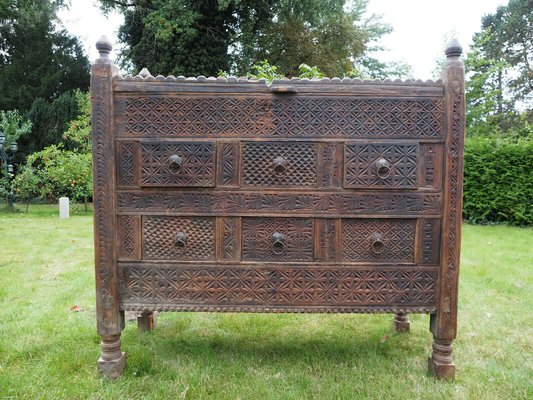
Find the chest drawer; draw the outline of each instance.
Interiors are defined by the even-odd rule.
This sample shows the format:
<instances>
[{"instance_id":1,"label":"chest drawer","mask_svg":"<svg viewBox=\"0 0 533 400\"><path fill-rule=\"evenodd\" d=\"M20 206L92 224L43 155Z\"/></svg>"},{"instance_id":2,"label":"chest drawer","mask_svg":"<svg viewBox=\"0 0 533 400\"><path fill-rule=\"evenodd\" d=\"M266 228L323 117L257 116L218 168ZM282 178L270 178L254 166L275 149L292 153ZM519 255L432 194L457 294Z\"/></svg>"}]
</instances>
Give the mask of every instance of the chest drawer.
<instances>
[{"instance_id":1,"label":"chest drawer","mask_svg":"<svg viewBox=\"0 0 533 400\"><path fill-rule=\"evenodd\" d=\"M420 153L418 144L382 143L346 143L344 150L344 161L345 165L343 185L345 188L362 189L416 189L419 185L419 172L421 161Z\"/></svg>"},{"instance_id":2,"label":"chest drawer","mask_svg":"<svg viewBox=\"0 0 533 400\"><path fill-rule=\"evenodd\" d=\"M140 142L140 185L147 187L215 187L215 157L216 151L214 142Z\"/></svg>"},{"instance_id":3,"label":"chest drawer","mask_svg":"<svg viewBox=\"0 0 533 400\"><path fill-rule=\"evenodd\" d=\"M242 186L247 187L317 187L317 144L306 142L242 142Z\"/></svg>"},{"instance_id":4,"label":"chest drawer","mask_svg":"<svg viewBox=\"0 0 533 400\"><path fill-rule=\"evenodd\" d=\"M314 235L314 220L303 218L242 218L242 260L247 261L314 261L313 239Z\"/></svg>"},{"instance_id":5,"label":"chest drawer","mask_svg":"<svg viewBox=\"0 0 533 400\"><path fill-rule=\"evenodd\" d=\"M182 217L160 216L144 216L142 219L142 230L143 244L142 249L143 259L150 260L215 260L215 218L209 217Z\"/></svg>"}]
</instances>

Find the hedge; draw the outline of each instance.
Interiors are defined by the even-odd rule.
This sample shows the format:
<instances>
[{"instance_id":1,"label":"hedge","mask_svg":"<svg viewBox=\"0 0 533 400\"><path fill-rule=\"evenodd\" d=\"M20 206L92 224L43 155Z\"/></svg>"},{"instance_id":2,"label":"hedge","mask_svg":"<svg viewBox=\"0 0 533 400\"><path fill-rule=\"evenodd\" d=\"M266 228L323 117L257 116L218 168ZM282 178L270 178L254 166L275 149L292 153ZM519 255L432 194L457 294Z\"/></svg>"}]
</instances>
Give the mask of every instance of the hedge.
<instances>
[{"instance_id":1,"label":"hedge","mask_svg":"<svg viewBox=\"0 0 533 400\"><path fill-rule=\"evenodd\" d=\"M532 209L533 197L533 141L524 139L516 140L503 138L483 137L475 137L466 139L465 147L464 198L463 215L465 220L476 224L505 223L522 226L533 225L533 213Z\"/></svg>"}]
</instances>

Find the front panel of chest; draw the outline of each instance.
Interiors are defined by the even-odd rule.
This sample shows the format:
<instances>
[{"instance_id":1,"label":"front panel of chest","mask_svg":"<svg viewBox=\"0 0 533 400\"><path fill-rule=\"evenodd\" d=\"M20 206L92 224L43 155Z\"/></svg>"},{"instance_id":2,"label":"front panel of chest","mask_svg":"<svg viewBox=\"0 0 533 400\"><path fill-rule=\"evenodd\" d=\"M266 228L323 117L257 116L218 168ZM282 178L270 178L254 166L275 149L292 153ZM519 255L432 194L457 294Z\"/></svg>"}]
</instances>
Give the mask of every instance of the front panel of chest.
<instances>
[{"instance_id":1,"label":"front panel of chest","mask_svg":"<svg viewBox=\"0 0 533 400\"><path fill-rule=\"evenodd\" d=\"M350 96L192 94L188 96L116 97L115 105L117 207L118 217L117 242L123 308L147 302L165 304L172 309L183 303L288 306L384 307L393 303L432 310L435 304L442 210L443 106L441 97L365 98Z\"/></svg>"}]
</instances>

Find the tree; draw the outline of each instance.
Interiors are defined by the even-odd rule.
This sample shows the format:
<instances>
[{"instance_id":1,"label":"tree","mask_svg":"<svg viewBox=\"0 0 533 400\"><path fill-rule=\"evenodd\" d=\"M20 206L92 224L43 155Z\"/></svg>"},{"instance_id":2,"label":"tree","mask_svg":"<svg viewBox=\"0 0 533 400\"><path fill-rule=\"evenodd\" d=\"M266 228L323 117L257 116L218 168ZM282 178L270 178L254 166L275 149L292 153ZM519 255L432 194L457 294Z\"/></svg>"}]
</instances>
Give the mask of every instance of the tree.
<instances>
[{"instance_id":1,"label":"tree","mask_svg":"<svg viewBox=\"0 0 533 400\"><path fill-rule=\"evenodd\" d=\"M127 46L122 55L122 62L130 61L137 70L145 66L157 74L192 75L214 75L220 70L242 75L248 73L252 67L267 59L270 64L279 66L279 73L289 76L298 75L300 64L316 66L328 76L342 76L353 69L353 62L367 51L368 44L390 31L390 27L385 25L376 17L364 18L368 0L357 0L347 3L343 0L227 0L223 1L207 0L200 1L184 0L100 0L105 10L116 9L124 13L126 23L120 28L119 37Z\"/></svg>"},{"instance_id":2,"label":"tree","mask_svg":"<svg viewBox=\"0 0 533 400\"><path fill-rule=\"evenodd\" d=\"M533 0L510 0L508 5L499 7L494 14L488 14L482 18L481 31L476 33L473 38L473 43L465 61L465 65L468 78L466 84L467 108L467 126L469 134L480 134L484 135L494 130L507 131L513 128L521 129L518 125L522 125L528 120L519 114L519 109L516 104L525 105L528 110L524 113L531 113L531 98L533 86L533 72L531 68L533 53L533 16L531 12L533 5Z\"/></svg>"},{"instance_id":3,"label":"tree","mask_svg":"<svg viewBox=\"0 0 533 400\"><path fill-rule=\"evenodd\" d=\"M45 0L14 0L0 2L0 109L17 109L21 111L27 111L37 97L49 101L57 98L64 92L79 88L86 91L89 84L89 62L78 39L70 35L64 30L58 30L56 14L58 7L63 6L63 1Z\"/></svg>"}]
</instances>

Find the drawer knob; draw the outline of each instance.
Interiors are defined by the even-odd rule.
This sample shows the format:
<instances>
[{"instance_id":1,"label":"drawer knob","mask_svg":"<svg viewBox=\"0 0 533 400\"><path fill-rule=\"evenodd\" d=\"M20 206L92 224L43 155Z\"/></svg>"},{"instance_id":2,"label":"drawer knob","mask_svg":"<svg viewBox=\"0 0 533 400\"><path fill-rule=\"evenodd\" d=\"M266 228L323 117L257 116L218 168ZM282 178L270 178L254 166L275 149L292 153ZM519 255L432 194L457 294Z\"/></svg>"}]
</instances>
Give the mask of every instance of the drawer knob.
<instances>
[{"instance_id":1,"label":"drawer knob","mask_svg":"<svg viewBox=\"0 0 533 400\"><path fill-rule=\"evenodd\" d=\"M182 164L182 159L183 158L178 155L171 155L169 158L169 167L172 173L176 173L176 174L181 172Z\"/></svg>"},{"instance_id":2,"label":"drawer knob","mask_svg":"<svg viewBox=\"0 0 533 400\"><path fill-rule=\"evenodd\" d=\"M376 169L378 177L382 179L389 177L391 170L391 164L386 159L382 158L381 158L376 161Z\"/></svg>"},{"instance_id":3,"label":"drawer knob","mask_svg":"<svg viewBox=\"0 0 533 400\"><path fill-rule=\"evenodd\" d=\"M378 254L382 252L384 248L384 244L383 237L380 233L375 233L370 236L370 238L372 251L377 254Z\"/></svg>"},{"instance_id":4,"label":"drawer knob","mask_svg":"<svg viewBox=\"0 0 533 400\"><path fill-rule=\"evenodd\" d=\"M174 240L174 244L176 248L179 252L183 252L185 249L187 245L187 234L181 231L180 231L175 235Z\"/></svg>"},{"instance_id":5,"label":"drawer knob","mask_svg":"<svg viewBox=\"0 0 533 400\"><path fill-rule=\"evenodd\" d=\"M273 170L275 175L278 176L283 176L286 172L287 167L287 163L286 159L280 156L277 156L273 161Z\"/></svg>"},{"instance_id":6,"label":"drawer knob","mask_svg":"<svg viewBox=\"0 0 533 400\"><path fill-rule=\"evenodd\" d=\"M282 254L285 250L285 235L282 235L284 234L278 232L274 232L272 235L272 249L273 253L277 255Z\"/></svg>"}]
</instances>

